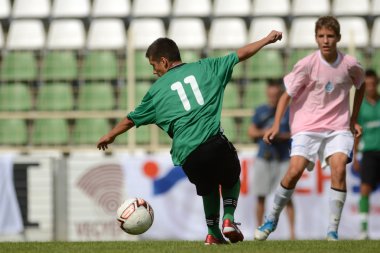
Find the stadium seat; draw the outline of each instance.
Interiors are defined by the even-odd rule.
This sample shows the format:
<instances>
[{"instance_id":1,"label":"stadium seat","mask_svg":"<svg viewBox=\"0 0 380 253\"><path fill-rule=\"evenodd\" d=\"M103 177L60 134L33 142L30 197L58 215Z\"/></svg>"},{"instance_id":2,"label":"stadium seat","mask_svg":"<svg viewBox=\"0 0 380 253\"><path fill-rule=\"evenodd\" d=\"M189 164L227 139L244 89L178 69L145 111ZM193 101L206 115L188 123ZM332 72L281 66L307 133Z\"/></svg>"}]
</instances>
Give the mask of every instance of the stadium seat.
<instances>
[{"instance_id":1,"label":"stadium seat","mask_svg":"<svg viewBox=\"0 0 380 253\"><path fill-rule=\"evenodd\" d=\"M143 126L139 126L141 127L136 128L136 144L141 145L145 145L150 144L151 140L151 128L155 126L149 125L145 125Z\"/></svg>"},{"instance_id":2,"label":"stadium seat","mask_svg":"<svg viewBox=\"0 0 380 253\"><path fill-rule=\"evenodd\" d=\"M14 20L11 22L7 38L6 49L11 50L41 50L45 45L45 33L42 21L38 20L24 19L26 20Z\"/></svg>"},{"instance_id":3,"label":"stadium seat","mask_svg":"<svg viewBox=\"0 0 380 253\"><path fill-rule=\"evenodd\" d=\"M332 4L331 9L333 15L336 16L347 16L362 15L364 16L370 14L369 8L370 8L369 0L332 0Z\"/></svg>"},{"instance_id":4,"label":"stadium seat","mask_svg":"<svg viewBox=\"0 0 380 253\"><path fill-rule=\"evenodd\" d=\"M11 81L15 81L28 80L28 81L36 79L37 75L37 65L36 60L32 51L8 51L3 57L1 68L1 77L0 75L1 80Z\"/></svg>"},{"instance_id":5,"label":"stadium seat","mask_svg":"<svg viewBox=\"0 0 380 253\"><path fill-rule=\"evenodd\" d=\"M223 109L236 109L240 107L240 95L239 88L238 84L234 83L235 82L230 82L226 87L225 89L223 103Z\"/></svg>"},{"instance_id":6,"label":"stadium seat","mask_svg":"<svg viewBox=\"0 0 380 253\"><path fill-rule=\"evenodd\" d=\"M77 60L74 51L48 51L43 57L42 61L41 70L41 78L46 81L47 80L75 80L78 76L78 71Z\"/></svg>"},{"instance_id":7,"label":"stadium seat","mask_svg":"<svg viewBox=\"0 0 380 253\"><path fill-rule=\"evenodd\" d=\"M229 17L245 17L250 15L251 11L251 0L214 0L213 11L213 15L216 17L228 16Z\"/></svg>"},{"instance_id":8,"label":"stadium seat","mask_svg":"<svg viewBox=\"0 0 380 253\"><path fill-rule=\"evenodd\" d=\"M256 18L251 21L248 32L248 41L251 42L261 39L267 35L273 30L277 30L282 32L283 34L282 40L277 42L266 46L266 48L285 48L287 45L287 41L288 37L286 25L283 19L282 18L274 17L265 17L261 18Z\"/></svg>"},{"instance_id":9,"label":"stadium seat","mask_svg":"<svg viewBox=\"0 0 380 253\"><path fill-rule=\"evenodd\" d=\"M177 44L181 51L184 49L192 49L199 50L203 49L206 45L207 38L206 35L206 30L204 24L202 20L197 18L175 18L171 20L168 29L168 37L174 40Z\"/></svg>"},{"instance_id":10,"label":"stadium seat","mask_svg":"<svg viewBox=\"0 0 380 253\"><path fill-rule=\"evenodd\" d=\"M207 17L211 15L211 9L212 3L211 5L211 0L193 0L191 1L187 0L174 0L173 5L172 11L174 17Z\"/></svg>"},{"instance_id":11,"label":"stadium seat","mask_svg":"<svg viewBox=\"0 0 380 253\"><path fill-rule=\"evenodd\" d=\"M47 45L47 49L54 50L80 50L84 49L85 45L85 29L83 24L81 20L75 19L64 19L60 20L53 20L50 25L48 32Z\"/></svg>"},{"instance_id":12,"label":"stadium seat","mask_svg":"<svg viewBox=\"0 0 380 253\"><path fill-rule=\"evenodd\" d=\"M73 99L73 91L70 83L52 83L50 84L43 84L38 90L36 105L36 110L47 111L69 111L73 109L74 102Z\"/></svg>"},{"instance_id":13,"label":"stadium seat","mask_svg":"<svg viewBox=\"0 0 380 253\"><path fill-rule=\"evenodd\" d=\"M233 143L237 141L238 134L237 133L237 126L234 118L232 117L221 116L221 127L224 131L224 133L229 140L230 141Z\"/></svg>"},{"instance_id":14,"label":"stadium seat","mask_svg":"<svg viewBox=\"0 0 380 253\"><path fill-rule=\"evenodd\" d=\"M170 0L135 0L133 1L132 10L132 15L135 17L165 17L169 15L171 10L171 4Z\"/></svg>"},{"instance_id":15,"label":"stadium seat","mask_svg":"<svg viewBox=\"0 0 380 253\"><path fill-rule=\"evenodd\" d=\"M248 135L248 130L250 126L252 121L251 117L247 116L248 117L243 117L240 125L239 132L239 141L242 143L247 144L252 143L252 141L250 137Z\"/></svg>"},{"instance_id":16,"label":"stadium seat","mask_svg":"<svg viewBox=\"0 0 380 253\"><path fill-rule=\"evenodd\" d=\"M171 20L168 30L168 37L174 40L180 48L182 61L185 62L192 62L197 61L200 57L207 43L206 32L203 21L197 18L176 18Z\"/></svg>"},{"instance_id":17,"label":"stadium seat","mask_svg":"<svg viewBox=\"0 0 380 253\"><path fill-rule=\"evenodd\" d=\"M131 46L137 49L145 51L151 43L155 40L160 37L165 37L166 35L165 28L164 24L162 20L157 18L148 18L144 19L133 19L130 24L129 29L132 37L132 41Z\"/></svg>"},{"instance_id":18,"label":"stadium seat","mask_svg":"<svg viewBox=\"0 0 380 253\"><path fill-rule=\"evenodd\" d=\"M209 33L208 47L210 51L208 56L216 57L224 55L246 44L247 42L247 33L246 26L243 19L237 18L220 18L218 19L214 19L211 25ZM244 64L238 64L234 69L232 78L244 78Z\"/></svg>"},{"instance_id":19,"label":"stadium seat","mask_svg":"<svg viewBox=\"0 0 380 253\"><path fill-rule=\"evenodd\" d=\"M289 0L255 0L253 1L252 10L252 14L255 16L287 16L290 12L290 4Z\"/></svg>"},{"instance_id":20,"label":"stadium seat","mask_svg":"<svg viewBox=\"0 0 380 253\"><path fill-rule=\"evenodd\" d=\"M248 78L278 78L284 75L285 65L281 52L277 49L268 49L266 50L262 50L258 52L252 57L246 61L247 65L246 70Z\"/></svg>"},{"instance_id":21,"label":"stadium seat","mask_svg":"<svg viewBox=\"0 0 380 253\"><path fill-rule=\"evenodd\" d=\"M373 25L371 32L371 47L374 48L380 48L380 17L379 17L375 19Z\"/></svg>"},{"instance_id":22,"label":"stadium seat","mask_svg":"<svg viewBox=\"0 0 380 253\"><path fill-rule=\"evenodd\" d=\"M32 96L28 86L24 84L20 83L13 83L9 84L4 84L0 85L0 111L29 111L32 107Z\"/></svg>"},{"instance_id":23,"label":"stadium seat","mask_svg":"<svg viewBox=\"0 0 380 253\"><path fill-rule=\"evenodd\" d=\"M292 48L316 48L317 45L315 39L315 23L318 19L315 17L302 17L300 18L295 18L292 22L291 27L289 33L289 47Z\"/></svg>"},{"instance_id":24,"label":"stadium seat","mask_svg":"<svg viewBox=\"0 0 380 253\"><path fill-rule=\"evenodd\" d=\"M126 85L123 85L123 86L119 88L118 93L118 109L121 110L127 110L128 108L128 89Z\"/></svg>"},{"instance_id":25,"label":"stadium seat","mask_svg":"<svg viewBox=\"0 0 380 253\"><path fill-rule=\"evenodd\" d=\"M172 140L165 131L164 131L160 129L158 129L159 133L158 132L159 136L159 144L167 145L171 145L172 144Z\"/></svg>"},{"instance_id":26,"label":"stadium seat","mask_svg":"<svg viewBox=\"0 0 380 253\"><path fill-rule=\"evenodd\" d=\"M151 83L149 82L139 82L137 83L136 84L135 90L136 92L135 101L136 105L139 105L141 102L143 98L148 91L151 87Z\"/></svg>"},{"instance_id":27,"label":"stadium seat","mask_svg":"<svg viewBox=\"0 0 380 253\"><path fill-rule=\"evenodd\" d=\"M51 8L49 0L15 0L13 6L12 17L15 18L47 18L50 14L50 8Z\"/></svg>"},{"instance_id":28,"label":"stadium seat","mask_svg":"<svg viewBox=\"0 0 380 253\"><path fill-rule=\"evenodd\" d=\"M90 0L55 0L53 1L52 10L52 17L55 18L86 18L90 13Z\"/></svg>"},{"instance_id":29,"label":"stadium seat","mask_svg":"<svg viewBox=\"0 0 380 253\"><path fill-rule=\"evenodd\" d=\"M340 24L342 38L338 45L341 47L348 47L363 48L367 48L369 41L369 34L367 24L364 18L358 17L339 17L338 20Z\"/></svg>"},{"instance_id":30,"label":"stadium seat","mask_svg":"<svg viewBox=\"0 0 380 253\"><path fill-rule=\"evenodd\" d=\"M118 63L117 58L114 52L110 51L90 51L84 56L83 65L83 78L87 80L109 80L118 78Z\"/></svg>"},{"instance_id":31,"label":"stadium seat","mask_svg":"<svg viewBox=\"0 0 380 253\"><path fill-rule=\"evenodd\" d=\"M291 14L294 16L321 16L328 15L330 12L330 1L328 0L317 0L319 1L311 0L293 0L292 3Z\"/></svg>"},{"instance_id":32,"label":"stadium seat","mask_svg":"<svg viewBox=\"0 0 380 253\"><path fill-rule=\"evenodd\" d=\"M286 69L287 71L291 71L296 63L304 57L317 50L317 48L313 49L291 49L289 54Z\"/></svg>"},{"instance_id":33,"label":"stadium seat","mask_svg":"<svg viewBox=\"0 0 380 253\"><path fill-rule=\"evenodd\" d=\"M0 48L3 48L4 46L4 36L2 27L0 24Z\"/></svg>"},{"instance_id":34,"label":"stadium seat","mask_svg":"<svg viewBox=\"0 0 380 253\"><path fill-rule=\"evenodd\" d=\"M10 16L11 10L11 5L10 0L0 0L0 19L6 19Z\"/></svg>"},{"instance_id":35,"label":"stadium seat","mask_svg":"<svg viewBox=\"0 0 380 253\"><path fill-rule=\"evenodd\" d=\"M28 141L28 136L26 122L22 119L0 119L0 145L25 145Z\"/></svg>"},{"instance_id":36,"label":"stadium seat","mask_svg":"<svg viewBox=\"0 0 380 253\"><path fill-rule=\"evenodd\" d=\"M370 8L371 12L370 10L370 15L375 16L380 16L380 0L372 0L372 3Z\"/></svg>"},{"instance_id":37,"label":"stadium seat","mask_svg":"<svg viewBox=\"0 0 380 253\"><path fill-rule=\"evenodd\" d=\"M378 48L376 48L372 54L370 64L371 68L378 70L380 70L380 49Z\"/></svg>"},{"instance_id":38,"label":"stadium seat","mask_svg":"<svg viewBox=\"0 0 380 253\"><path fill-rule=\"evenodd\" d=\"M246 26L243 19L237 18L219 18L212 21L209 33L209 47L211 50L220 49L235 49L241 47L247 43L247 33Z\"/></svg>"},{"instance_id":39,"label":"stadium seat","mask_svg":"<svg viewBox=\"0 0 380 253\"><path fill-rule=\"evenodd\" d=\"M92 10L92 17L96 18L105 17L114 17L123 18L129 15L130 15L131 7L131 1L129 0L95 0L93 1Z\"/></svg>"},{"instance_id":40,"label":"stadium seat","mask_svg":"<svg viewBox=\"0 0 380 253\"><path fill-rule=\"evenodd\" d=\"M246 85L245 88L243 95L243 107L247 109L254 109L258 106L264 103L266 103L266 82L264 81L254 81L256 82L251 82Z\"/></svg>"},{"instance_id":41,"label":"stadium seat","mask_svg":"<svg viewBox=\"0 0 380 253\"><path fill-rule=\"evenodd\" d=\"M64 145L68 144L69 140L69 131L68 124L66 120L62 118L55 119L38 119L34 120L33 128L32 133L32 145Z\"/></svg>"},{"instance_id":42,"label":"stadium seat","mask_svg":"<svg viewBox=\"0 0 380 253\"><path fill-rule=\"evenodd\" d=\"M79 87L78 104L78 110L110 110L114 109L115 101L112 85L108 83L87 83Z\"/></svg>"},{"instance_id":43,"label":"stadium seat","mask_svg":"<svg viewBox=\"0 0 380 253\"><path fill-rule=\"evenodd\" d=\"M91 50L116 50L125 49L126 43L126 38L124 24L122 20L118 19L94 19L91 23L88 34L87 43L87 48Z\"/></svg>"},{"instance_id":44,"label":"stadium seat","mask_svg":"<svg viewBox=\"0 0 380 253\"><path fill-rule=\"evenodd\" d=\"M104 118L85 118L83 119L77 119L74 126L73 134L73 138L72 140L74 144L83 145L87 144L90 145L95 145L99 138L105 134L110 131L111 128L108 120Z\"/></svg>"}]
</instances>

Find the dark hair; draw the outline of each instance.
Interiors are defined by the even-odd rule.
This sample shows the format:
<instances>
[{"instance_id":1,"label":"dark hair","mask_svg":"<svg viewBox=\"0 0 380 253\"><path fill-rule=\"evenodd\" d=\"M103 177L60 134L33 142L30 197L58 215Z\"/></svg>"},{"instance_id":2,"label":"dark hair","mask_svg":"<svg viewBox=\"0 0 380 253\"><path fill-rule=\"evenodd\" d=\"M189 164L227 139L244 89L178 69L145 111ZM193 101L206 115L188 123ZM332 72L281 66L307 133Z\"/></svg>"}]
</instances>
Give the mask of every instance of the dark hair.
<instances>
[{"instance_id":1,"label":"dark hair","mask_svg":"<svg viewBox=\"0 0 380 253\"><path fill-rule=\"evenodd\" d=\"M368 77L373 77L377 79L378 77L376 71L373 69L367 69L365 72L365 76Z\"/></svg>"},{"instance_id":2,"label":"dark hair","mask_svg":"<svg viewBox=\"0 0 380 253\"><path fill-rule=\"evenodd\" d=\"M335 17L331 16L322 16L316 21L315 28L315 35L317 35L317 31L323 27L333 30L337 36L341 37L340 30L340 25L338 21Z\"/></svg>"},{"instance_id":3,"label":"dark hair","mask_svg":"<svg viewBox=\"0 0 380 253\"><path fill-rule=\"evenodd\" d=\"M170 61L181 61L181 58L179 50L177 44L172 40L168 38L159 38L153 42L148 48L146 52L146 57L155 61L158 61L162 56Z\"/></svg>"},{"instance_id":4,"label":"dark hair","mask_svg":"<svg viewBox=\"0 0 380 253\"><path fill-rule=\"evenodd\" d=\"M281 78L268 78L266 82L267 83L267 87L278 87L282 90L284 90L284 86L283 81Z\"/></svg>"}]
</instances>

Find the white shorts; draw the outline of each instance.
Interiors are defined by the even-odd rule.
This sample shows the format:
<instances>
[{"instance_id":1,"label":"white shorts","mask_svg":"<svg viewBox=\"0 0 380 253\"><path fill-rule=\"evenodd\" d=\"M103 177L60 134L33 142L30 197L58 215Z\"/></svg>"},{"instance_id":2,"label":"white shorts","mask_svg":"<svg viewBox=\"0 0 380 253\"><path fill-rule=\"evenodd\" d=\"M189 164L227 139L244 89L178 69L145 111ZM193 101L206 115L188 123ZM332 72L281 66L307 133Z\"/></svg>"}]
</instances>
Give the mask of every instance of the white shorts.
<instances>
[{"instance_id":1,"label":"white shorts","mask_svg":"<svg viewBox=\"0 0 380 253\"><path fill-rule=\"evenodd\" d=\"M290 156L294 156L297 155L305 157L309 162L307 168L309 171L313 169L316 162L319 158L322 168L325 168L328 164L327 159L332 155L339 152L348 155L348 162L350 162L352 158L354 139L353 134L349 131L329 131L327 132L322 132L318 133L314 132L302 132L292 136L291 148L291 152Z\"/></svg>"},{"instance_id":2,"label":"white shorts","mask_svg":"<svg viewBox=\"0 0 380 253\"><path fill-rule=\"evenodd\" d=\"M277 160L270 161L257 157L254 161L252 175L252 191L254 195L259 196L264 196L268 195L279 185L282 178L286 172L289 164L289 160L283 161L275 161Z\"/></svg>"}]
</instances>

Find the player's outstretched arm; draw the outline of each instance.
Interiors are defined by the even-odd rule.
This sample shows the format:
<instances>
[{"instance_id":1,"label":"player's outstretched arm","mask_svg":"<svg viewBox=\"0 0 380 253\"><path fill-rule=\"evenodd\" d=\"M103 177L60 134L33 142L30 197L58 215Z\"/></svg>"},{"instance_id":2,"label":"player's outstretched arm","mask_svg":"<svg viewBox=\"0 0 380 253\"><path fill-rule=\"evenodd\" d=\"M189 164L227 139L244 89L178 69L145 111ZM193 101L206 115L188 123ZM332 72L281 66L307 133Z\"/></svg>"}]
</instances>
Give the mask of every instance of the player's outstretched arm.
<instances>
[{"instance_id":1,"label":"player's outstretched arm","mask_svg":"<svg viewBox=\"0 0 380 253\"><path fill-rule=\"evenodd\" d=\"M357 123L357 119L360 109L364 95L365 91L365 83L363 83L359 89L355 91L353 107L350 123L351 132L353 133L355 137L360 137L362 133L362 129L360 125L358 124Z\"/></svg>"},{"instance_id":2,"label":"player's outstretched arm","mask_svg":"<svg viewBox=\"0 0 380 253\"><path fill-rule=\"evenodd\" d=\"M277 41L282 39L282 32L272 30L268 35L260 40L257 41L249 44L242 47L237 50L237 54L239 59L239 61L243 61L254 55L256 53L263 47L269 44L274 43Z\"/></svg>"},{"instance_id":3,"label":"player's outstretched arm","mask_svg":"<svg viewBox=\"0 0 380 253\"><path fill-rule=\"evenodd\" d=\"M281 120L289 103L291 98L287 92L284 92L279 101L277 105L276 110L274 122L272 127L265 132L263 139L265 143L270 144L279 132L279 131Z\"/></svg>"},{"instance_id":4,"label":"player's outstretched arm","mask_svg":"<svg viewBox=\"0 0 380 253\"><path fill-rule=\"evenodd\" d=\"M119 135L127 131L135 125L134 122L126 117L122 120L112 129L105 135L100 138L97 144L97 148L100 150L105 150L108 148L108 144L109 144L113 143L114 139Z\"/></svg>"}]
</instances>

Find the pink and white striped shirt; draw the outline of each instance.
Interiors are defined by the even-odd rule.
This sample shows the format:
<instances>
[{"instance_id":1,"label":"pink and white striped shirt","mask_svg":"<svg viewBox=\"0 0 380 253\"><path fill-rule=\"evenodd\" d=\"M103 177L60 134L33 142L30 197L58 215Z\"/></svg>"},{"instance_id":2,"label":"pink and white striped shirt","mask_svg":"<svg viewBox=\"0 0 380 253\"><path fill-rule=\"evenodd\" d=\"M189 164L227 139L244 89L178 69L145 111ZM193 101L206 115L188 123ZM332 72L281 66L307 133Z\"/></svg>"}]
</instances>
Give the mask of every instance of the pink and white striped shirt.
<instances>
[{"instance_id":1,"label":"pink and white striped shirt","mask_svg":"<svg viewBox=\"0 0 380 253\"><path fill-rule=\"evenodd\" d=\"M290 123L292 135L301 132L307 131L315 132L343 130L349 130L350 114L350 108L349 99L350 89L354 85L358 90L364 81L364 70L354 57L338 52L337 60L331 64L324 60L319 50L302 59L295 65L292 71L284 77L284 81L287 93L292 97L290 108Z\"/></svg>"}]
</instances>

